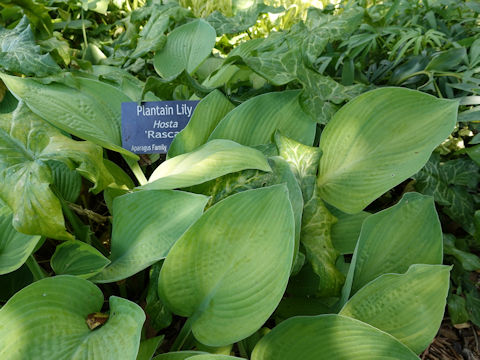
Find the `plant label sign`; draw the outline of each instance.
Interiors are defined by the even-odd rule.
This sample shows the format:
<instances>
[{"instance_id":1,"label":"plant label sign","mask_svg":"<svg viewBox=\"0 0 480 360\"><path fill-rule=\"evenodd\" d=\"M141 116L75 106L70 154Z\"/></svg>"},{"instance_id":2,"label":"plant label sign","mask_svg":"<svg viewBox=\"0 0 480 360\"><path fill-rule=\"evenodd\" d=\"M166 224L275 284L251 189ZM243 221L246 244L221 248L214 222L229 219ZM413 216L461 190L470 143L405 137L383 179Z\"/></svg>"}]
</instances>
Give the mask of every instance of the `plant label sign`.
<instances>
[{"instance_id":1,"label":"plant label sign","mask_svg":"<svg viewBox=\"0 0 480 360\"><path fill-rule=\"evenodd\" d=\"M126 102L122 103L121 113L122 147L136 154L167 153L169 147L175 136L186 127L198 102L191 100L184 100L180 101L166 101L144 102L140 103L136 102Z\"/></svg>"}]
</instances>

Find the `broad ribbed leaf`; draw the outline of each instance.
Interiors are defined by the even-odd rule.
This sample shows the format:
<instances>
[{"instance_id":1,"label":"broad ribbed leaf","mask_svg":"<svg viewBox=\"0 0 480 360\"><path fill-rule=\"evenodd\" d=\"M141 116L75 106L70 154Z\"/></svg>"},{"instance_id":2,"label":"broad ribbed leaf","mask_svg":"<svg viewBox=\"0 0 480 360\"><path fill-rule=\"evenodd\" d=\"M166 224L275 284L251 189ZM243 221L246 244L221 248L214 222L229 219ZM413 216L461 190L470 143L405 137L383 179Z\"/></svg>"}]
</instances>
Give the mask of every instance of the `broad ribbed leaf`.
<instances>
[{"instance_id":1,"label":"broad ribbed leaf","mask_svg":"<svg viewBox=\"0 0 480 360\"><path fill-rule=\"evenodd\" d=\"M332 243L337 251L341 254L353 254L359 237L363 221L371 215L370 213L364 211L354 214L346 214L339 211L337 213L333 211L333 215L337 218L337 222L332 225L331 232Z\"/></svg>"},{"instance_id":2,"label":"broad ribbed leaf","mask_svg":"<svg viewBox=\"0 0 480 360\"><path fill-rule=\"evenodd\" d=\"M135 360L139 346L141 330L145 317L141 308L133 302L114 296L110 297L110 315L108 321L100 328L91 331L86 323L87 315L100 311L105 302L102 292L90 282L73 276L63 275L38 281L20 291L0 309L0 358L7 360L34 359L77 360L90 358L94 353L96 358L108 360Z\"/></svg>"},{"instance_id":3,"label":"broad ribbed leaf","mask_svg":"<svg viewBox=\"0 0 480 360\"><path fill-rule=\"evenodd\" d=\"M80 174L74 170L72 170L65 164L63 162L51 160L47 162L52 172L53 180L53 184L61 197L65 200L72 203L76 202L80 193L82 184L82 180Z\"/></svg>"},{"instance_id":4,"label":"broad ribbed leaf","mask_svg":"<svg viewBox=\"0 0 480 360\"><path fill-rule=\"evenodd\" d=\"M294 220L286 185L276 185L269 187L242 192L231 196L211 207L177 242L171 250L161 270L159 282L159 292L161 297L172 311L180 315L190 317L189 321L194 335L202 343L212 346L224 346L245 338L258 330L273 312L280 300L286 287L292 264L294 249Z\"/></svg>"},{"instance_id":5,"label":"broad ribbed leaf","mask_svg":"<svg viewBox=\"0 0 480 360\"><path fill-rule=\"evenodd\" d=\"M435 208L433 198L415 193L406 193L398 204L380 212L370 216L364 221L352 261L345 290L351 289L350 294L354 294L366 284L383 274L390 273L404 273L412 264L441 264L443 257L443 247L441 226Z\"/></svg>"},{"instance_id":6,"label":"broad ribbed leaf","mask_svg":"<svg viewBox=\"0 0 480 360\"><path fill-rule=\"evenodd\" d=\"M157 73L162 77L166 79L172 79L178 76L185 70L188 74L192 74L199 66L210 54L215 44L216 36L215 29L203 20L199 19L176 28L168 35L165 47L157 53L154 58L154 66Z\"/></svg>"},{"instance_id":7,"label":"broad ribbed leaf","mask_svg":"<svg viewBox=\"0 0 480 360\"><path fill-rule=\"evenodd\" d=\"M75 141L65 136L55 128L34 114L25 106L21 104L13 114L0 115L0 182L4 185L0 189L0 198L14 211L13 225L17 231L33 235L39 234L56 239L72 239L72 235L66 232L60 202L49 186L54 183L52 172L47 162L51 160L61 161L95 184L93 191L98 192L104 188L113 180L103 164L102 149L92 143Z\"/></svg>"},{"instance_id":8,"label":"broad ribbed leaf","mask_svg":"<svg viewBox=\"0 0 480 360\"><path fill-rule=\"evenodd\" d=\"M203 144L207 142L208 138L219 122L224 116L235 107L219 90L214 90L198 103L187 126L176 136L170 146L168 153L169 158L177 156L194 150Z\"/></svg>"},{"instance_id":9,"label":"broad ribbed leaf","mask_svg":"<svg viewBox=\"0 0 480 360\"><path fill-rule=\"evenodd\" d=\"M11 30L0 27L0 69L16 73L20 73L29 76L46 76L60 71L61 70L49 54L42 54L40 48L36 43L30 25L25 15L16 26L15 28Z\"/></svg>"},{"instance_id":10,"label":"broad ribbed leaf","mask_svg":"<svg viewBox=\"0 0 480 360\"><path fill-rule=\"evenodd\" d=\"M26 235L18 232L13 228L12 223L13 215L10 209L6 206L0 203L0 275L6 274L18 269L27 259L34 249L40 238L40 236L36 236Z\"/></svg>"},{"instance_id":11,"label":"broad ribbed leaf","mask_svg":"<svg viewBox=\"0 0 480 360\"><path fill-rule=\"evenodd\" d=\"M430 344L439 329L444 313L449 285L449 267L441 265L416 265L411 266L405 274L385 274L366 285L349 300L339 314L358 319L392 335L415 352L420 353Z\"/></svg>"},{"instance_id":12,"label":"broad ribbed leaf","mask_svg":"<svg viewBox=\"0 0 480 360\"><path fill-rule=\"evenodd\" d=\"M318 316L290 318L279 325L258 342L252 354L252 360L351 360L419 360L416 355L392 336L358 320L338 315L322 315Z\"/></svg>"},{"instance_id":13,"label":"broad ribbed leaf","mask_svg":"<svg viewBox=\"0 0 480 360\"><path fill-rule=\"evenodd\" d=\"M248 190L285 183L288 189L289 198L294 215L295 223L295 258L299 246L303 206L304 206L301 189L288 163L283 159L277 156L272 156L267 160L271 168L271 172L266 172L258 170L246 170L226 175L193 188L193 191L207 195L211 197L207 206L208 207L234 194Z\"/></svg>"},{"instance_id":14,"label":"broad ribbed leaf","mask_svg":"<svg viewBox=\"0 0 480 360\"><path fill-rule=\"evenodd\" d=\"M91 280L98 283L110 282L126 278L142 270L156 262L166 257L170 249L175 242L202 214L208 200L206 196L171 190L146 190L128 194L115 198L113 205L113 230L112 234L110 264L100 273Z\"/></svg>"},{"instance_id":15,"label":"broad ribbed leaf","mask_svg":"<svg viewBox=\"0 0 480 360\"><path fill-rule=\"evenodd\" d=\"M360 211L379 196L417 172L427 161L433 149L451 133L455 125L458 103L451 100L439 99L421 92L403 88L381 88L360 95L339 110L328 124L322 134L320 145L323 154L320 163L318 182L320 196L325 200L344 212L355 213Z\"/></svg>"},{"instance_id":16,"label":"broad ribbed leaf","mask_svg":"<svg viewBox=\"0 0 480 360\"><path fill-rule=\"evenodd\" d=\"M291 90L293 91L274 92L257 96L245 102L227 114L220 122L211 135L209 139L229 139L244 145L254 146L273 142L273 136L276 130L279 130L283 135L306 145L312 145L315 137L316 123L307 115L302 110L299 103L299 90Z\"/></svg>"},{"instance_id":17,"label":"broad ribbed leaf","mask_svg":"<svg viewBox=\"0 0 480 360\"><path fill-rule=\"evenodd\" d=\"M159 165L152 174L147 184L141 187L145 189L172 189L186 187L202 183L216 178L226 174L246 169L258 169L264 171L271 171L266 158L260 151L236 143L228 140L213 140L199 147L192 152L180 155L170 159Z\"/></svg>"},{"instance_id":18,"label":"broad ribbed leaf","mask_svg":"<svg viewBox=\"0 0 480 360\"><path fill-rule=\"evenodd\" d=\"M81 241L75 240L77 241L67 241L57 246L55 252L52 257L50 262L52 268L57 275L74 275L86 279L98 273L111 262L96 249L90 245Z\"/></svg>"},{"instance_id":19,"label":"broad ribbed leaf","mask_svg":"<svg viewBox=\"0 0 480 360\"><path fill-rule=\"evenodd\" d=\"M12 92L26 103L33 112L57 127L80 138L91 141L108 149L136 158L136 156L121 147L121 132L120 128L121 114L121 102L133 101L114 87L96 80L79 77L74 79L76 88L57 82L53 82L49 84L44 84L32 78L21 78L0 73L0 77Z\"/></svg>"}]
</instances>

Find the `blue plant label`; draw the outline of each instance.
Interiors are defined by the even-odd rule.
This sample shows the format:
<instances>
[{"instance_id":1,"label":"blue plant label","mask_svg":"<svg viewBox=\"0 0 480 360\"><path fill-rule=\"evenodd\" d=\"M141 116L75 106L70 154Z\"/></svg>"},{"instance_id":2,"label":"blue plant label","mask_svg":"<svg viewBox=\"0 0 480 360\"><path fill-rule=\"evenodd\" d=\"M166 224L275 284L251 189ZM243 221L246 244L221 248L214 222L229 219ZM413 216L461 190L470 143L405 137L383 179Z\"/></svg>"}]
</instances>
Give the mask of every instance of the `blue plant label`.
<instances>
[{"instance_id":1,"label":"blue plant label","mask_svg":"<svg viewBox=\"0 0 480 360\"><path fill-rule=\"evenodd\" d=\"M198 102L199 101L185 100L181 101L166 101L144 102L140 104L136 102L126 102L122 103L121 116L122 147L136 154L167 153L169 147L175 136L186 127Z\"/></svg>"}]
</instances>

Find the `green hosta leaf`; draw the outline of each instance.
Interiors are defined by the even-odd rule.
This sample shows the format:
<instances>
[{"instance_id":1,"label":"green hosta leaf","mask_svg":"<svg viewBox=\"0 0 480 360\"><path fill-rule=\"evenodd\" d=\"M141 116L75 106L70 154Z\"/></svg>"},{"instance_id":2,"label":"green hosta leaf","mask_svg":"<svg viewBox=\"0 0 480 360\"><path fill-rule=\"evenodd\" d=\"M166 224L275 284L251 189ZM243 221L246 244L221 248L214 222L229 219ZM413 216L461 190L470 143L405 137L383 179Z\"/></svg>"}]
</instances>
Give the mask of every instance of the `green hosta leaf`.
<instances>
[{"instance_id":1,"label":"green hosta leaf","mask_svg":"<svg viewBox=\"0 0 480 360\"><path fill-rule=\"evenodd\" d=\"M398 204L380 212L370 216L364 221L351 265L345 290L353 294L365 285L379 276L386 273L404 273L413 264L441 264L443 257L442 236L441 227L432 198L415 193L406 193Z\"/></svg>"},{"instance_id":2,"label":"green hosta leaf","mask_svg":"<svg viewBox=\"0 0 480 360\"><path fill-rule=\"evenodd\" d=\"M475 163L466 158L461 158L444 162L440 158L438 154L434 153L426 165L413 177L416 181L415 188L420 192L427 195L432 195L438 204L445 206L444 212L471 234L476 231L473 224L474 204L473 199L469 191L474 191L480 179L479 168Z\"/></svg>"},{"instance_id":3,"label":"green hosta leaf","mask_svg":"<svg viewBox=\"0 0 480 360\"><path fill-rule=\"evenodd\" d=\"M275 131L278 130L285 136L307 145L312 145L315 136L316 124L304 113L299 104L298 97L300 93L296 90L291 91L275 92L257 96L245 102L227 114L224 119L220 122L211 135L209 139L229 139L244 145L253 146L272 142Z\"/></svg>"},{"instance_id":4,"label":"green hosta leaf","mask_svg":"<svg viewBox=\"0 0 480 360\"><path fill-rule=\"evenodd\" d=\"M174 139L170 146L168 153L168 157L174 157L194 150L207 142L209 136L223 117L234 108L233 104L218 90L214 90L199 102L193 113L191 118L187 125Z\"/></svg>"},{"instance_id":5,"label":"green hosta leaf","mask_svg":"<svg viewBox=\"0 0 480 360\"><path fill-rule=\"evenodd\" d=\"M97 249L86 243L76 240L78 241L68 241L58 245L51 259L51 266L57 275L74 275L85 279L91 277L99 272L111 262L101 254Z\"/></svg>"},{"instance_id":6,"label":"green hosta leaf","mask_svg":"<svg viewBox=\"0 0 480 360\"><path fill-rule=\"evenodd\" d=\"M121 147L121 132L120 128L121 116L121 103L131 101L127 96L113 86L95 80L79 77L73 79L76 88L57 82L44 84L32 78L20 78L0 73L0 77L12 93L26 103L33 112L57 127L80 138L91 141L108 149L136 158L136 156Z\"/></svg>"},{"instance_id":7,"label":"green hosta leaf","mask_svg":"<svg viewBox=\"0 0 480 360\"><path fill-rule=\"evenodd\" d=\"M114 296L110 297L110 315L108 321L101 327L92 332L86 324L87 315L100 311L104 303L103 293L91 282L71 276L63 275L38 281L20 291L0 309L0 358L7 360L42 358L43 359L76 360L89 358L92 353L98 358L114 360L118 359L135 360L139 346L141 330L145 317L141 308L133 302Z\"/></svg>"},{"instance_id":8,"label":"green hosta leaf","mask_svg":"<svg viewBox=\"0 0 480 360\"><path fill-rule=\"evenodd\" d=\"M113 180L104 166L102 156L102 149L92 143L75 141L63 135L55 128L34 114L25 106L21 104L13 114L0 115L0 182L5 185L0 190L0 197L14 212L13 226L19 231L28 234L38 234L57 239L72 239L72 235L66 232L60 202L49 187L54 181L51 170L46 161L51 160L61 161L95 184L93 191L97 192L103 189Z\"/></svg>"},{"instance_id":9,"label":"green hosta leaf","mask_svg":"<svg viewBox=\"0 0 480 360\"><path fill-rule=\"evenodd\" d=\"M372 214L364 211L356 214L346 214L339 211L337 213L333 212L333 215L337 218L337 222L332 225L331 232L332 243L337 251L341 254L353 254L361 229L364 220Z\"/></svg>"},{"instance_id":10,"label":"green hosta leaf","mask_svg":"<svg viewBox=\"0 0 480 360\"><path fill-rule=\"evenodd\" d=\"M210 206L234 194L244 191L279 184L285 183L288 189L288 194L293 211L295 220L295 238L296 242L295 249L295 253L297 253L300 237L301 224L303 208L303 202L301 190L289 164L284 160L277 156L272 156L267 160L271 168L271 172L265 172L257 170L247 170L226 175L206 183L193 188L193 191L205 194L211 196L208 206Z\"/></svg>"},{"instance_id":11,"label":"green hosta leaf","mask_svg":"<svg viewBox=\"0 0 480 360\"><path fill-rule=\"evenodd\" d=\"M159 281L159 292L161 297L172 311L180 315L190 317L189 321L194 335L202 343L212 346L224 346L245 338L255 332L270 316L280 301L286 287L292 264L294 248L294 219L286 185L277 185L270 187L243 192L231 196L211 207L177 242L171 250L163 266Z\"/></svg>"},{"instance_id":12,"label":"green hosta leaf","mask_svg":"<svg viewBox=\"0 0 480 360\"><path fill-rule=\"evenodd\" d=\"M13 214L7 206L0 204L0 275L6 274L16 270L24 263L33 251L36 245L40 241L40 236L33 236L20 233L15 230L12 225Z\"/></svg>"},{"instance_id":13,"label":"green hosta leaf","mask_svg":"<svg viewBox=\"0 0 480 360\"><path fill-rule=\"evenodd\" d=\"M173 79L185 71L189 74L194 73L201 63L210 55L211 51L215 44L216 35L215 30L208 23L203 20L199 19L176 28L168 35L165 47L155 55L154 64L156 72L162 77L166 79Z\"/></svg>"},{"instance_id":14,"label":"green hosta leaf","mask_svg":"<svg viewBox=\"0 0 480 360\"><path fill-rule=\"evenodd\" d=\"M358 319L392 335L415 352L420 353L430 344L439 329L444 313L449 285L449 267L441 265L417 265L411 266L405 274L386 274L381 276L369 283L355 294L346 304L340 312L340 314Z\"/></svg>"},{"instance_id":15,"label":"green hosta leaf","mask_svg":"<svg viewBox=\"0 0 480 360\"><path fill-rule=\"evenodd\" d=\"M301 243L305 246L307 258L311 262L314 272L320 277L319 284L318 295L327 297L338 296L345 279L344 275L335 267L335 262L339 254L333 246L331 239L331 226L336 222L336 218L329 212L322 201L315 192L311 199L305 204L302 218Z\"/></svg>"},{"instance_id":16,"label":"green hosta leaf","mask_svg":"<svg viewBox=\"0 0 480 360\"><path fill-rule=\"evenodd\" d=\"M204 352L196 351L179 351L177 352L172 352L161 354L153 358L152 360L184 360L188 359L193 356L205 354Z\"/></svg>"},{"instance_id":17,"label":"green hosta leaf","mask_svg":"<svg viewBox=\"0 0 480 360\"><path fill-rule=\"evenodd\" d=\"M67 201L72 203L76 202L80 193L82 184L82 180L80 174L74 170L71 170L65 163L58 161L54 161L52 160L47 162L52 172L53 180L53 184L60 195L63 199Z\"/></svg>"},{"instance_id":18,"label":"green hosta leaf","mask_svg":"<svg viewBox=\"0 0 480 360\"><path fill-rule=\"evenodd\" d=\"M397 185L418 171L425 164L434 148L450 134L455 126L458 102L449 100L439 99L421 92L403 88L381 88L360 95L339 110L325 128L320 141L320 148L323 153L318 176L319 193L322 198L344 212L355 213L360 211L384 192Z\"/></svg>"},{"instance_id":19,"label":"green hosta leaf","mask_svg":"<svg viewBox=\"0 0 480 360\"><path fill-rule=\"evenodd\" d=\"M202 214L208 200L206 196L170 190L150 190L131 193L115 198L113 205L113 230L112 234L110 264L100 273L91 280L95 282L111 282L126 278L146 268L156 262L166 257L170 249L175 242Z\"/></svg>"},{"instance_id":20,"label":"green hosta leaf","mask_svg":"<svg viewBox=\"0 0 480 360\"><path fill-rule=\"evenodd\" d=\"M267 13L279 13L286 10L282 7L275 7L266 5L262 3L255 4L245 9L239 10L235 13L235 16L231 17L224 16L221 12L215 11L206 18L206 19L215 29L218 36L225 34L230 34L239 33L247 30L255 24L260 14Z\"/></svg>"},{"instance_id":21,"label":"green hosta leaf","mask_svg":"<svg viewBox=\"0 0 480 360\"><path fill-rule=\"evenodd\" d=\"M40 46L36 45L34 37L27 18L24 16L14 29L11 30L0 27L0 69L12 72L19 73L29 76L45 76L61 71L60 67L54 61L49 54L41 54Z\"/></svg>"},{"instance_id":22,"label":"green hosta leaf","mask_svg":"<svg viewBox=\"0 0 480 360\"><path fill-rule=\"evenodd\" d=\"M252 354L252 360L299 360L389 360L418 360L417 356L409 349L392 336L358 320L338 315L322 315L307 317L295 317L284 321L258 342Z\"/></svg>"},{"instance_id":23,"label":"green hosta leaf","mask_svg":"<svg viewBox=\"0 0 480 360\"><path fill-rule=\"evenodd\" d=\"M315 189L316 175L321 154L319 148L307 146L284 136L277 132L275 135L275 140L280 156L284 158L289 164L299 183L303 194L303 198L305 202L312 198Z\"/></svg>"},{"instance_id":24,"label":"green hosta leaf","mask_svg":"<svg viewBox=\"0 0 480 360\"><path fill-rule=\"evenodd\" d=\"M170 159L164 162L155 169L146 185L141 187L145 189L172 189L186 187L202 183L208 181L226 174L246 169L258 169L264 171L271 171L266 158L260 151L244 146L228 140L213 140L199 147L192 152L180 155Z\"/></svg>"}]
</instances>

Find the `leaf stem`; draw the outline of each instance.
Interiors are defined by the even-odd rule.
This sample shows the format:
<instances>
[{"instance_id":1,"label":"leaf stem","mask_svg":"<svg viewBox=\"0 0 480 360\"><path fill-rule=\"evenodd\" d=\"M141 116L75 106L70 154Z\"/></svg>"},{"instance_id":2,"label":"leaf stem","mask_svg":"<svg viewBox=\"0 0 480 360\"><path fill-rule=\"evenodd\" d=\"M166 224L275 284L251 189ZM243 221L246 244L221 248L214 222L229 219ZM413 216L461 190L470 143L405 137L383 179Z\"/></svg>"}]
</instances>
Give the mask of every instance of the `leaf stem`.
<instances>
[{"instance_id":1,"label":"leaf stem","mask_svg":"<svg viewBox=\"0 0 480 360\"><path fill-rule=\"evenodd\" d=\"M82 7L81 11L82 29L82 33L84 42L85 50L83 56L84 57L86 53L88 45L87 37L86 32L84 16L84 11Z\"/></svg>"},{"instance_id":2,"label":"leaf stem","mask_svg":"<svg viewBox=\"0 0 480 360\"><path fill-rule=\"evenodd\" d=\"M241 357L248 358L248 354L243 340L237 343L238 349Z\"/></svg>"},{"instance_id":3,"label":"leaf stem","mask_svg":"<svg viewBox=\"0 0 480 360\"><path fill-rule=\"evenodd\" d=\"M135 176L139 184L139 185L143 185L147 183L147 180L144 173L143 172L137 161L130 158L126 156L123 156L128 165Z\"/></svg>"},{"instance_id":4,"label":"leaf stem","mask_svg":"<svg viewBox=\"0 0 480 360\"><path fill-rule=\"evenodd\" d=\"M192 317L190 317L186 321L172 346L170 352L176 351L180 351L190 334L193 321L192 322Z\"/></svg>"},{"instance_id":5,"label":"leaf stem","mask_svg":"<svg viewBox=\"0 0 480 360\"><path fill-rule=\"evenodd\" d=\"M33 276L34 281L37 281L47 277L44 271L37 262L34 257L32 253L26 260L26 264Z\"/></svg>"}]
</instances>

